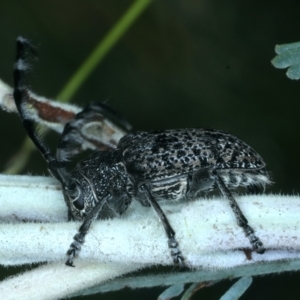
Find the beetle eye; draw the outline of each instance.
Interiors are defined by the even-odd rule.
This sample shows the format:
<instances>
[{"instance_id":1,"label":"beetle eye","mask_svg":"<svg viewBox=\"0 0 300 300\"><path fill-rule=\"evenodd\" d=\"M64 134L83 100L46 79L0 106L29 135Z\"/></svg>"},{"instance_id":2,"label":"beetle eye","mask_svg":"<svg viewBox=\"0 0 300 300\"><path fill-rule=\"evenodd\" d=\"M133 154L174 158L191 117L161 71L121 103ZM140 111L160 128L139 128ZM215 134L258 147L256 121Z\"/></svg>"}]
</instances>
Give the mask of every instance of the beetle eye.
<instances>
[{"instance_id":1,"label":"beetle eye","mask_svg":"<svg viewBox=\"0 0 300 300\"><path fill-rule=\"evenodd\" d=\"M138 188L140 192L144 192L145 190L145 185L143 184L138 187Z\"/></svg>"},{"instance_id":2,"label":"beetle eye","mask_svg":"<svg viewBox=\"0 0 300 300\"><path fill-rule=\"evenodd\" d=\"M70 202L74 205L76 209L81 210L84 208L84 198L80 188L75 184L74 187L74 189L70 190L65 190L65 194L69 199Z\"/></svg>"},{"instance_id":3,"label":"beetle eye","mask_svg":"<svg viewBox=\"0 0 300 300\"><path fill-rule=\"evenodd\" d=\"M82 210L84 207L84 200L82 194L80 193L78 197L74 200L72 202L75 207L79 210Z\"/></svg>"}]
</instances>

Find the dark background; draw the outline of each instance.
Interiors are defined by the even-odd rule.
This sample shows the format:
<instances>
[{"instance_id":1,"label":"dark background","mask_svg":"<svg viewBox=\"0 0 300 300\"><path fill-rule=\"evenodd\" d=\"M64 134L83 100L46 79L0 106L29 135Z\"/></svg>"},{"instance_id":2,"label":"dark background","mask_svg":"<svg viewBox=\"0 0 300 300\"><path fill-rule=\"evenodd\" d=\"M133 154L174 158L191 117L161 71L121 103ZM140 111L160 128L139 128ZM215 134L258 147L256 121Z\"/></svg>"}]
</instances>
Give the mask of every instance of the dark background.
<instances>
[{"instance_id":1,"label":"dark background","mask_svg":"<svg viewBox=\"0 0 300 300\"><path fill-rule=\"evenodd\" d=\"M266 1L162 0L153 2L113 49L71 101L83 105L91 101L109 100L108 104L126 117L137 130L195 127L207 127L225 130L237 135L255 148L264 158L275 183L267 192L299 194L300 166L299 155L300 141L299 136L299 110L300 82L288 80L284 71L273 68L270 61L275 55L274 46L278 44L300 41L300 1ZM26 35L38 46L39 58L30 81L32 88L36 93L53 99L96 45L119 19L132 2L112 0L92 1L69 0L39 1L33 0L21 1L11 0L0 3L0 35L1 79L12 85L12 68L15 52L15 40L18 35ZM271 275L255 278L254 282L242 299L300 299L299 273L290 273L283 275ZM0 111L1 153L0 162L2 171L12 154L18 150L25 136L18 116ZM92 297L86 299L108 298L155 299L162 290L151 290L127 291ZM218 299L232 283L224 282L198 292L192 299ZM46 167L39 154L35 152L23 173L46 174ZM17 269L2 269L2 277L15 273ZM51 135L49 142L55 148Z\"/></svg>"}]
</instances>

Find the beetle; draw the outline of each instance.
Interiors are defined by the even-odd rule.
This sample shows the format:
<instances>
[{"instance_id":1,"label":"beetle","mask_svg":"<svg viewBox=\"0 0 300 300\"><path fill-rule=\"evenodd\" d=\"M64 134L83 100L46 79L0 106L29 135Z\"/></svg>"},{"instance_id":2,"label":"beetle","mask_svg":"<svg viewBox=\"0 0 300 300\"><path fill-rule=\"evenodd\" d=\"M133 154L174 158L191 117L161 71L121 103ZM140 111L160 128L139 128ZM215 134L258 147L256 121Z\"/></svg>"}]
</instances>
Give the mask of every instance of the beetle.
<instances>
[{"instance_id":1,"label":"beetle","mask_svg":"<svg viewBox=\"0 0 300 300\"><path fill-rule=\"evenodd\" d=\"M67 252L67 266L74 266L73 261L80 251L93 220L116 216L123 214L134 199L138 201L145 206L151 206L156 212L163 225L167 238L173 262L181 266L185 265L184 256L181 252L175 236L175 232L159 204L160 200L178 200L182 198L189 200L197 198L202 191L209 191L217 189L227 198L236 218L238 224L243 230L250 242L254 251L258 253L264 253L265 249L262 242L257 236L245 217L232 194L231 190L240 186L248 188L263 186L270 183L270 178L264 160L254 149L238 138L226 132L210 129L181 129L131 132L122 137L114 149L103 151L97 151L78 163L72 171L68 171L69 161L73 156L83 151L80 136L80 127L84 124L90 122L92 116L104 107L99 103L91 103L72 120L66 124L60 138L55 157L50 151L39 136L30 117L30 113L26 108L29 97L29 91L25 83L25 74L28 69L27 56L34 51L32 45L27 39L20 37L16 41L17 51L16 61L14 67L14 100L25 129L27 133L46 161L50 172L61 184L65 202L68 208L68 214L69 220L78 220L83 221ZM130 127L123 119L119 118L120 123L126 130Z\"/></svg>"}]
</instances>

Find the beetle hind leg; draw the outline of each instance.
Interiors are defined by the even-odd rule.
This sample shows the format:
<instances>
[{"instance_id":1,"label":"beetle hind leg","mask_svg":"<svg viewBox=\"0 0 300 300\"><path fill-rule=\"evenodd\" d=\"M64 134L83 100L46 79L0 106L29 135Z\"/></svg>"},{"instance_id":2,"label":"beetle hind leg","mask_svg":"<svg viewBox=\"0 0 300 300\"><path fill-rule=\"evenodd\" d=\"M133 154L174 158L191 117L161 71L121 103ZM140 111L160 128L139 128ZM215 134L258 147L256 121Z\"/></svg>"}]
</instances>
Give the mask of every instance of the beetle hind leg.
<instances>
[{"instance_id":1,"label":"beetle hind leg","mask_svg":"<svg viewBox=\"0 0 300 300\"><path fill-rule=\"evenodd\" d=\"M224 197L226 197L229 201L230 206L232 209L237 220L238 225L242 228L245 234L245 235L249 240L251 244L254 251L262 255L265 251L263 244L260 239L256 236L254 231L252 227L248 225L248 221L242 212L237 203L235 199L230 191L226 186L222 179L218 173L215 169L212 173L215 178L215 181L218 187L222 193Z\"/></svg>"}]
</instances>

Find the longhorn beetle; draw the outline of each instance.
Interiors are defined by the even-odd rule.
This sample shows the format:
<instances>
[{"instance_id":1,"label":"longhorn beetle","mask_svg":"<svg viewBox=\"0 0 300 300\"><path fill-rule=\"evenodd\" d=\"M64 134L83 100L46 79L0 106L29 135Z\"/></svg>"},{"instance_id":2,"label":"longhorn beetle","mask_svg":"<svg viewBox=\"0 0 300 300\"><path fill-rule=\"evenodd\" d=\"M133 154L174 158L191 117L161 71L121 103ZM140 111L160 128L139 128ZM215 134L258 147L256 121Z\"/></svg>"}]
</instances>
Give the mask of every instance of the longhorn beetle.
<instances>
[{"instance_id":1,"label":"longhorn beetle","mask_svg":"<svg viewBox=\"0 0 300 300\"><path fill-rule=\"evenodd\" d=\"M251 188L270 183L270 179L265 167L265 163L261 157L255 150L233 135L220 131L209 129L189 129L161 130L145 132L140 131L129 133L120 139L116 149L95 152L77 164L73 171L68 170L68 160L82 150L80 143L78 128L85 122L89 122L91 116L98 113L102 108L101 104L93 103L88 106L66 125L60 138L56 155L53 156L38 134L30 117L30 112L26 108L29 98L28 90L25 83L25 74L28 69L27 56L34 51L29 41L23 37L19 37L16 42L17 50L16 61L14 67L14 98L20 116L27 133L46 161L50 172L61 184L65 201L68 211L69 220L79 220L83 221L67 252L67 266L73 266L73 260L79 253L89 229L94 220L123 214L134 198L145 206L152 206L162 223L167 237L171 255L175 264L184 265L184 257L181 252L173 229L158 202L162 200L176 200L182 198L189 200L195 199L201 191L219 189L223 195L228 200L236 218L238 224L243 230L250 242L254 251L263 254L265 250L263 244L257 236L240 209L230 190L240 186ZM121 123L126 127L126 122Z\"/></svg>"}]
</instances>

